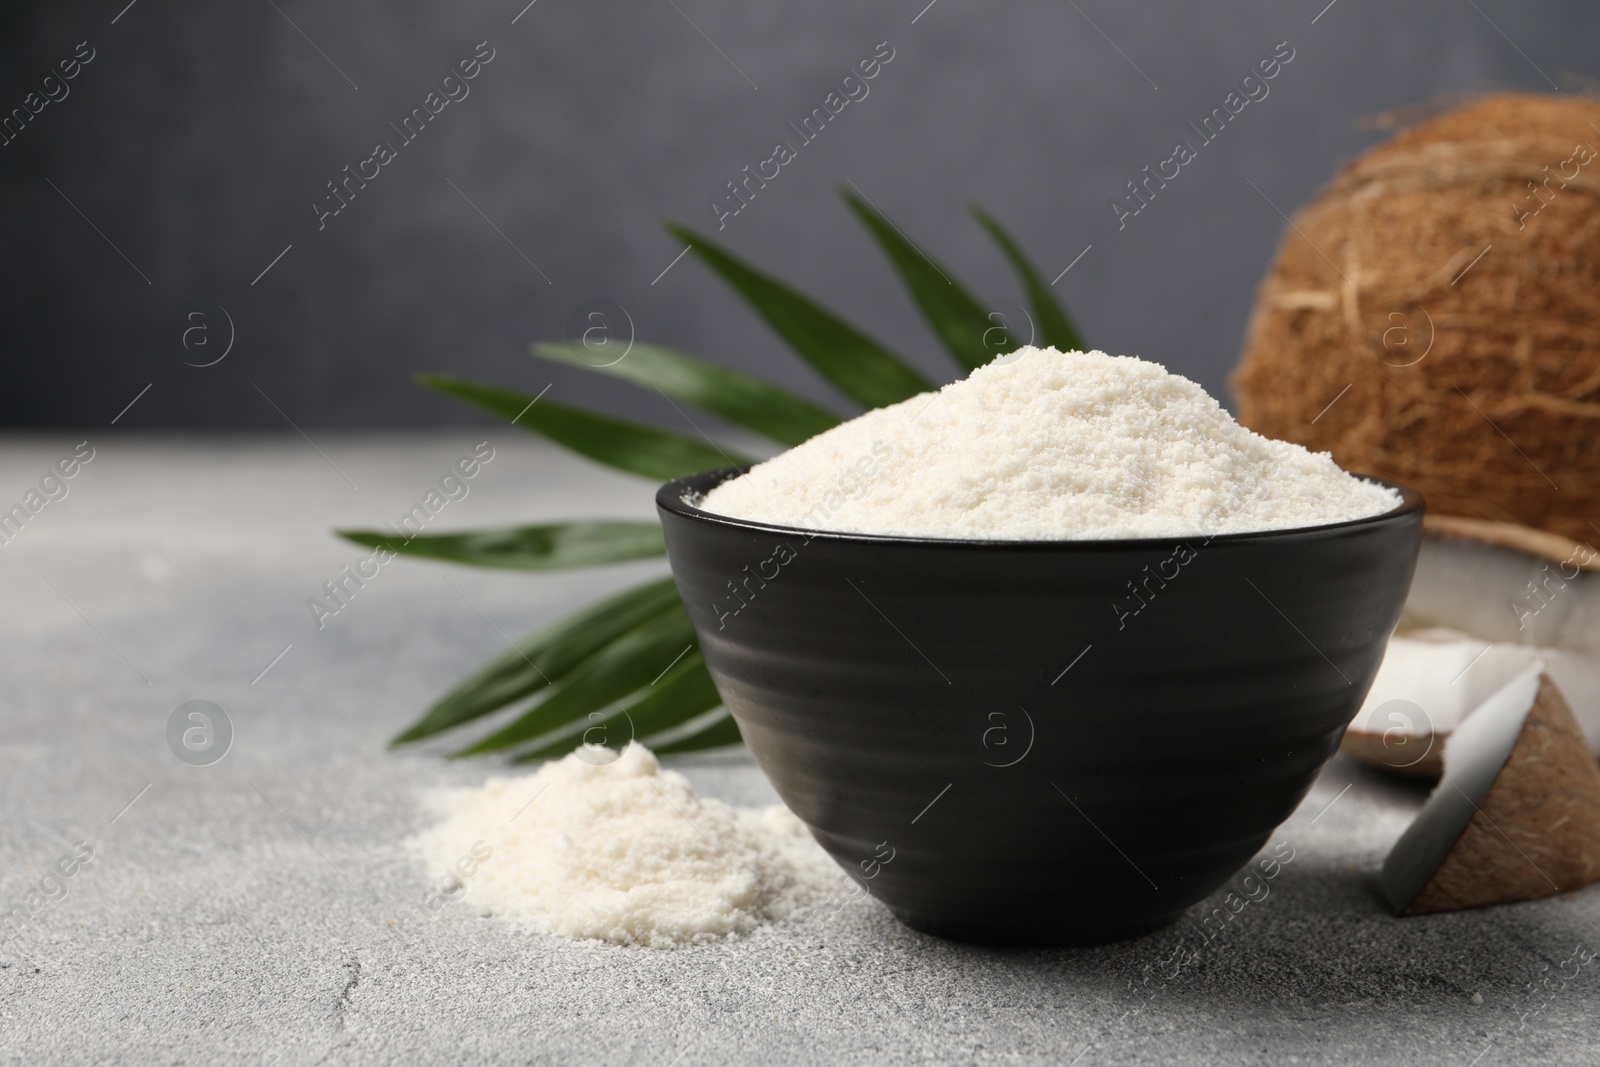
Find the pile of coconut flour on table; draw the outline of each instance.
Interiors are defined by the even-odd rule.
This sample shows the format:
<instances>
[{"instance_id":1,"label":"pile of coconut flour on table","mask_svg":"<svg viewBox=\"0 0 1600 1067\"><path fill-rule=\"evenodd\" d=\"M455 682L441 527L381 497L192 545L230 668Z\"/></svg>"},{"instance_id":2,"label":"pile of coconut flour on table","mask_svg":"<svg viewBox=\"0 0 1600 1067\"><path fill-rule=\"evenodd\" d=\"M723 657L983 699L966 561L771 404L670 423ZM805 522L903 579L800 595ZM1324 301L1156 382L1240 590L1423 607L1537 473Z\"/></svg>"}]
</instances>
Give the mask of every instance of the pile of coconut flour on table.
<instances>
[{"instance_id":1,"label":"pile of coconut flour on table","mask_svg":"<svg viewBox=\"0 0 1600 1067\"><path fill-rule=\"evenodd\" d=\"M506 917L538 933L660 947L751 931L764 922L792 917L839 887L844 877L792 813L780 806L745 811L699 795L681 774L662 770L651 751L632 742L621 753L590 745L525 777L489 779L481 788L439 790L431 798L444 819L411 842L431 872L440 874L482 914Z\"/></svg>"},{"instance_id":2,"label":"pile of coconut flour on table","mask_svg":"<svg viewBox=\"0 0 1600 1067\"><path fill-rule=\"evenodd\" d=\"M1263 437L1242 427L1196 383L1137 358L1026 347L972 372L969 378L843 423L715 488L700 503L705 511L754 521L832 531L968 539L1117 539L1221 534L1309 526L1375 515L1399 505L1398 493L1344 472L1327 455Z\"/></svg>"},{"instance_id":3,"label":"pile of coconut flour on table","mask_svg":"<svg viewBox=\"0 0 1600 1067\"><path fill-rule=\"evenodd\" d=\"M1399 504L1396 492L1345 473L1327 457L1241 428L1199 385L1140 359L1026 347L935 393L867 413L790 450L710 492L702 503L711 512L770 523L840 531L978 539L1061 539L1187 536L1308 526L1378 514ZM838 886L842 876L793 815L781 807L749 812L698 796L683 776L662 770L647 748L631 743L620 755L590 746L525 778L492 778L482 788L448 791L436 798L445 820L413 841L432 871L448 871L482 913L508 917L537 932L660 947L750 931L763 922L794 916Z\"/></svg>"}]
</instances>

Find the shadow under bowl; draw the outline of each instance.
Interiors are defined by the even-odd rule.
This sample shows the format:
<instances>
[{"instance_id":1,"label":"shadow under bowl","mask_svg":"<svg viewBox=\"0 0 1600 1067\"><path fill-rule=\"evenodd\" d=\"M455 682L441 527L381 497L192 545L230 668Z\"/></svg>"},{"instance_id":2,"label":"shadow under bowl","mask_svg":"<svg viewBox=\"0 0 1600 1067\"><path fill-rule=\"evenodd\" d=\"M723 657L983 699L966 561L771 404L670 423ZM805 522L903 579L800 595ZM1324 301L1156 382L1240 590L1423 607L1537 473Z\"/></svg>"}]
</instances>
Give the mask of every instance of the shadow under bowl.
<instances>
[{"instance_id":1,"label":"shadow under bowl","mask_svg":"<svg viewBox=\"0 0 1600 1067\"><path fill-rule=\"evenodd\" d=\"M1420 541L1422 498L1401 486L1402 504L1382 515L1323 526L1211 537L1110 541L973 541L820 532L739 520L702 511L691 502L742 470L729 468L669 482L656 495L671 567L711 674L755 758L781 797L846 872L913 929L964 940L1028 944L1091 943L1131 936L1168 924L1239 871L1302 800L1364 699L1407 595Z\"/></svg>"}]
</instances>

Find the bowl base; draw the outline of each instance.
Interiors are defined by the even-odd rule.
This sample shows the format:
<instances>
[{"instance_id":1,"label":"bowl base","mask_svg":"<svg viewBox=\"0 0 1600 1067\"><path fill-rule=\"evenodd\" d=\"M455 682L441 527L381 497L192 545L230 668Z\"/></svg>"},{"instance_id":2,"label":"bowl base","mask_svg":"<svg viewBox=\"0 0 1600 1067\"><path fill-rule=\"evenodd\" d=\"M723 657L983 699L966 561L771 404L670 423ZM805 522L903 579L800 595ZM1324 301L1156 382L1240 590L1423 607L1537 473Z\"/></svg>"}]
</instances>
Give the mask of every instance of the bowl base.
<instances>
[{"instance_id":1,"label":"bowl base","mask_svg":"<svg viewBox=\"0 0 1600 1067\"><path fill-rule=\"evenodd\" d=\"M891 911L899 921L916 931L949 940L982 945L1022 947L1087 946L1137 938L1173 924L1183 915L1185 909L1166 914L1088 923L1080 921L1063 922L1037 916L1031 921L996 922L992 921L935 918L914 914L891 907Z\"/></svg>"}]
</instances>

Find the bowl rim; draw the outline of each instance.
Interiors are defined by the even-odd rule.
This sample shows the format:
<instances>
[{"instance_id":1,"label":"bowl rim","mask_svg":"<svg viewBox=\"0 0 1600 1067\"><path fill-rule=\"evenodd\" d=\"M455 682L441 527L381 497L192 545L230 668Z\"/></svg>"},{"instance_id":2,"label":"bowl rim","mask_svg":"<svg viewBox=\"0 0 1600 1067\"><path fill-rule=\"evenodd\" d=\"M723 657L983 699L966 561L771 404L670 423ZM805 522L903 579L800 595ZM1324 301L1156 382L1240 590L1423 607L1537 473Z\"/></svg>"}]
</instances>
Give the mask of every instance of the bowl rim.
<instances>
[{"instance_id":1,"label":"bowl rim","mask_svg":"<svg viewBox=\"0 0 1600 1067\"><path fill-rule=\"evenodd\" d=\"M821 530L742 519L706 511L687 499L690 494L702 494L749 470L752 464L699 472L669 481L656 490L656 507L688 521L754 533L798 537L808 542L819 539L863 546L896 544L925 547L1049 551L1098 551L1165 547L1192 540L1202 540L1207 545L1290 539L1327 534L1363 527L1392 524L1415 514L1419 521L1427 508L1420 492L1396 482L1365 475L1355 476L1401 493L1401 502L1393 509L1374 515L1318 525L1207 535L1196 533L1121 539L973 539Z\"/></svg>"}]
</instances>

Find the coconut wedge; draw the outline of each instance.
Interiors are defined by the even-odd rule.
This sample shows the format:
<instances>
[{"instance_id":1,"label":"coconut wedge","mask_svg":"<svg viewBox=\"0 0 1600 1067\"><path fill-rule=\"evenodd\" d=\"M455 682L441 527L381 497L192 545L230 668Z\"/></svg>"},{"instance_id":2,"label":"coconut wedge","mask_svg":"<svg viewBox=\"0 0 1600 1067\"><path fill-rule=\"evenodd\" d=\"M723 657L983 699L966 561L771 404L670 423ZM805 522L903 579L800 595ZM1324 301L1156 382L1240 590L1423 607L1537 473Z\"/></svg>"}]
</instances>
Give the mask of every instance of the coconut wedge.
<instances>
[{"instance_id":1,"label":"coconut wedge","mask_svg":"<svg viewBox=\"0 0 1600 1067\"><path fill-rule=\"evenodd\" d=\"M1446 745L1444 776L1421 813L1400 838L1383 865L1380 883L1388 902L1401 915L1426 914L1534 899L1579 889L1600 878L1600 770L1559 688L1536 662L1512 677L1465 720Z\"/></svg>"},{"instance_id":2,"label":"coconut wedge","mask_svg":"<svg viewBox=\"0 0 1600 1067\"><path fill-rule=\"evenodd\" d=\"M1488 695L1537 658L1562 690L1593 752L1600 754L1600 555L1587 544L1509 523L1430 515L1425 520L1423 545L1404 616L1366 700L1346 734L1343 751L1373 766L1433 780L1442 772L1443 742Z\"/></svg>"}]
</instances>

